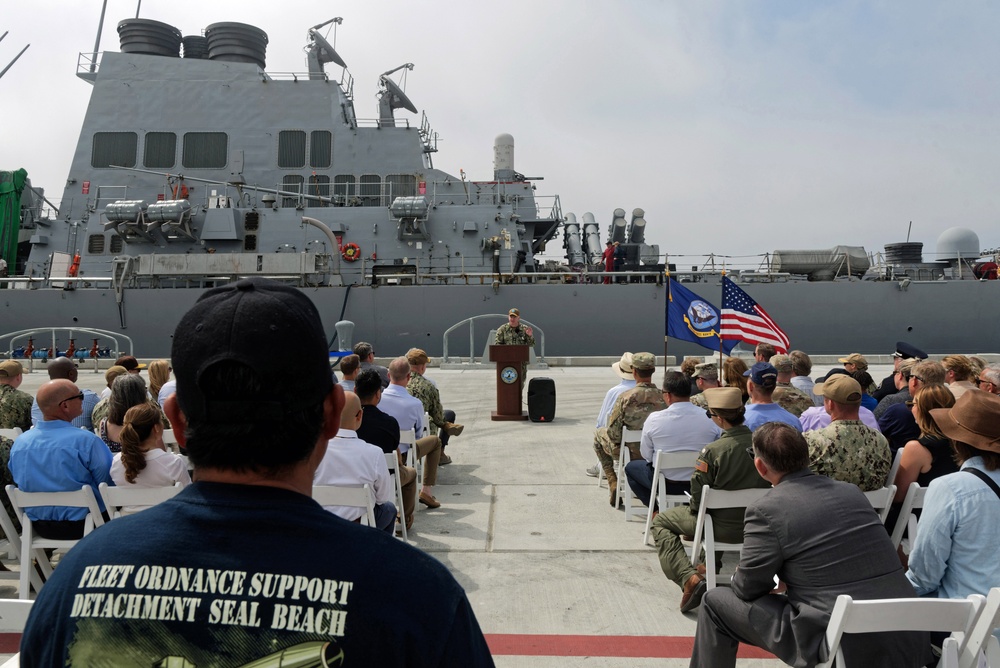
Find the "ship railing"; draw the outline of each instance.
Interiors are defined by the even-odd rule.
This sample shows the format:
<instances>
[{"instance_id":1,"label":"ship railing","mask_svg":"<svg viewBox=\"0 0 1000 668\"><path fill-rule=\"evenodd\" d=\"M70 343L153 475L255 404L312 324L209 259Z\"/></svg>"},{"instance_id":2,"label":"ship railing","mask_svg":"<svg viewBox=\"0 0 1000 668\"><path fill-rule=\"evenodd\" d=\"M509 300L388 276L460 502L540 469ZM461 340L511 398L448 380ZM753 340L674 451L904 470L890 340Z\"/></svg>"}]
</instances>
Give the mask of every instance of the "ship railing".
<instances>
[{"instance_id":1,"label":"ship railing","mask_svg":"<svg viewBox=\"0 0 1000 668\"><path fill-rule=\"evenodd\" d=\"M38 276L11 276L0 278L0 285L7 284L14 284L7 287L11 289L35 289L51 287L70 290L79 287L88 288L106 284L110 286L114 279L110 276L63 277L55 276L50 277Z\"/></svg>"},{"instance_id":2,"label":"ship railing","mask_svg":"<svg viewBox=\"0 0 1000 668\"><path fill-rule=\"evenodd\" d=\"M378 128L393 127L410 128L410 121L406 118L392 118L392 125L388 125L388 120L382 120L375 118L357 118L356 123L358 127L380 127Z\"/></svg>"},{"instance_id":3,"label":"ship railing","mask_svg":"<svg viewBox=\"0 0 1000 668\"><path fill-rule=\"evenodd\" d=\"M0 334L0 347L3 341L8 340L5 355L7 359L14 359L13 355L19 341L33 339L37 336L46 335L51 336L51 350L57 351L57 335L63 334L67 340L77 338L78 335L96 339L111 339L114 345L108 346L112 352L110 359L117 359L125 351L129 356L134 354L133 342L131 338L121 333L97 328L73 327L39 327ZM99 374L99 357L77 357L72 358L81 361L92 360L93 372ZM35 356L27 356L26 363L29 373L34 371ZM78 352L89 349L82 347L74 349ZM35 346L36 351L44 349ZM36 358L44 361L49 358ZM127 351L122 347L127 345Z\"/></svg>"},{"instance_id":4,"label":"ship railing","mask_svg":"<svg viewBox=\"0 0 1000 668\"><path fill-rule=\"evenodd\" d=\"M78 54L77 71L77 76L84 80L92 83L96 78L99 68L99 57L103 54L92 52L82 52Z\"/></svg>"},{"instance_id":5,"label":"ship railing","mask_svg":"<svg viewBox=\"0 0 1000 668\"><path fill-rule=\"evenodd\" d=\"M443 334L442 363L455 364L460 364L464 362L464 357L452 357L450 353L449 342L451 335L468 327L469 363L474 364L488 362L488 346L495 342L495 327L490 330L485 344L482 348L483 352L482 356L477 359L476 354L476 323L488 319L506 322L508 317L506 314L483 314L467 318L449 327ZM529 366L547 368L545 360L545 339L544 330L522 317L522 324L533 329L533 335L540 352L536 355L533 346L529 350Z\"/></svg>"},{"instance_id":6,"label":"ship railing","mask_svg":"<svg viewBox=\"0 0 1000 668\"><path fill-rule=\"evenodd\" d=\"M340 81L335 80L330 78L329 73L325 72L321 75L318 73L287 71L288 72L275 72L269 71L262 74L265 80L306 81L322 81L336 83L340 88L345 97L349 100L353 100L353 76L344 68L342 77Z\"/></svg>"},{"instance_id":7,"label":"ship railing","mask_svg":"<svg viewBox=\"0 0 1000 668\"><path fill-rule=\"evenodd\" d=\"M436 284L493 285L497 290L502 285L539 283L563 283L578 284L589 283L598 284L606 277L627 279L625 282L662 284L664 273L658 270L634 270L632 271L607 272L567 271L500 273L492 272L447 272L425 273L418 272L378 273L372 283L380 285L413 285Z\"/></svg>"}]
</instances>

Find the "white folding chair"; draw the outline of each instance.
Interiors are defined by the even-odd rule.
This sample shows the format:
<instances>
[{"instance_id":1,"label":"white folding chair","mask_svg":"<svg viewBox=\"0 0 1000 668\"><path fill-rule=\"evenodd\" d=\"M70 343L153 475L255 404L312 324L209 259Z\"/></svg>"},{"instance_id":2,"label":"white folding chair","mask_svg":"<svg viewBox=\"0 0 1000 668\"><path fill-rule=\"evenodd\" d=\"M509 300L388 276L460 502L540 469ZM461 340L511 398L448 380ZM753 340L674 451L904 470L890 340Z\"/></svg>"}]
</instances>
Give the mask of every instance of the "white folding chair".
<instances>
[{"instance_id":1,"label":"white folding chair","mask_svg":"<svg viewBox=\"0 0 1000 668\"><path fill-rule=\"evenodd\" d=\"M416 470L418 485L422 483L423 479L423 458L418 456L416 444L417 440L414 428L400 431L400 444L408 444L408 450L406 456L406 464Z\"/></svg>"},{"instance_id":2,"label":"white folding chair","mask_svg":"<svg viewBox=\"0 0 1000 668\"><path fill-rule=\"evenodd\" d=\"M890 511L892 502L896 491L896 485L881 488L864 493L879 516L881 522L884 524Z\"/></svg>"},{"instance_id":3,"label":"white folding chair","mask_svg":"<svg viewBox=\"0 0 1000 668\"><path fill-rule=\"evenodd\" d=\"M168 451L179 454L179 444L173 429L165 429L162 436L163 442Z\"/></svg>"},{"instance_id":4,"label":"white folding chair","mask_svg":"<svg viewBox=\"0 0 1000 668\"><path fill-rule=\"evenodd\" d=\"M20 537L12 520L4 507L0 506L0 526L8 540L8 557L20 562L22 546ZM42 584L42 579L35 569L31 569L30 578L30 582L31 586L36 592L40 591ZM16 574L3 572L0 576L8 575L12 576ZM18 582L21 577L18 575Z\"/></svg>"},{"instance_id":5,"label":"white folding chair","mask_svg":"<svg viewBox=\"0 0 1000 668\"><path fill-rule=\"evenodd\" d=\"M341 506L361 508L365 510L365 514L361 518L362 524L372 527L376 527L374 512L374 503L371 485L366 483L362 486L314 485L312 489L312 498L324 507L331 506Z\"/></svg>"},{"instance_id":6,"label":"white folding chair","mask_svg":"<svg viewBox=\"0 0 1000 668\"><path fill-rule=\"evenodd\" d=\"M141 510L167 500L179 493L183 488L178 482L171 486L148 488L129 486L110 486L103 482L99 486L99 491L111 519L122 517L122 508L129 506L138 506Z\"/></svg>"},{"instance_id":7,"label":"white folding chair","mask_svg":"<svg viewBox=\"0 0 1000 668\"><path fill-rule=\"evenodd\" d=\"M425 436L431 435L430 428L430 419L429 415L425 412L422 417L422 431Z\"/></svg>"},{"instance_id":8,"label":"white folding chair","mask_svg":"<svg viewBox=\"0 0 1000 668\"><path fill-rule=\"evenodd\" d=\"M627 483L624 468L627 462L631 461L630 452L626 443L639 443L641 440L641 429L635 430L623 427L620 442L620 450L616 469L617 475L617 495L615 507L618 507L625 502L626 489L628 490L629 498L629 504L631 501L631 491ZM628 513L626 513L626 521L628 521Z\"/></svg>"},{"instance_id":9,"label":"white folding chair","mask_svg":"<svg viewBox=\"0 0 1000 668\"><path fill-rule=\"evenodd\" d=\"M7 438L11 440L16 440L16 438L22 434L22 430L17 427L11 428L0 429L0 435Z\"/></svg>"},{"instance_id":10,"label":"white folding chair","mask_svg":"<svg viewBox=\"0 0 1000 668\"><path fill-rule=\"evenodd\" d=\"M918 523L917 515L912 511L922 508L927 488L921 486L914 481L908 489L900 508L899 514L892 532L891 539L894 547L898 548L902 541L904 530L907 534L911 547L916 536Z\"/></svg>"},{"instance_id":11,"label":"white folding chair","mask_svg":"<svg viewBox=\"0 0 1000 668\"><path fill-rule=\"evenodd\" d=\"M28 508L44 506L74 507L87 509L83 535L87 535L95 528L103 525L104 521L99 506L91 488L85 484L79 491L53 492L25 492L12 485L7 485L6 490L15 511L22 526L20 565L20 598L30 598L30 573L34 571L32 564L32 558L36 559L44 577L50 578L53 568L43 548L68 549L77 543L79 539L61 540L44 538L34 533L31 520L24 511Z\"/></svg>"},{"instance_id":12,"label":"white folding chair","mask_svg":"<svg viewBox=\"0 0 1000 668\"><path fill-rule=\"evenodd\" d=\"M683 505L689 501L689 496L685 494L675 495L668 495L665 490L665 481L664 470L682 468L693 468L696 464L700 451L692 451L670 452L657 451L654 456L653 471L653 481L649 500L657 499L660 511L672 506ZM643 544L648 545L655 504L651 503L647 513Z\"/></svg>"},{"instance_id":13,"label":"white folding chair","mask_svg":"<svg viewBox=\"0 0 1000 668\"><path fill-rule=\"evenodd\" d=\"M945 645L941 666L952 668L956 650L957 633L968 633L973 627L986 600L980 595L972 595L965 599L910 598L855 601L848 595L839 595L836 600L826 632L826 639L830 659L825 662L817 664L816 668L830 668L835 665L839 668L846 666L841 646L842 634L903 631L946 631L954 634Z\"/></svg>"},{"instance_id":14,"label":"white folding chair","mask_svg":"<svg viewBox=\"0 0 1000 668\"><path fill-rule=\"evenodd\" d=\"M23 631L32 606L34 601L29 599L0 599L0 633L19 633Z\"/></svg>"},{"instance_id":15,"label":"white folding chair","mask_svg":"<svg viewBox=\"0 0 1000 668\"><path fill-rule=\"evenodd\" d=\"M697 518L694 538L691 549L691 561L696 567L699 561L702 543L704 543L707 589L716 587L716 551L741 551L743 543L727 543L715 541L712 515L707 511L732 508L744 508L759 499L767 492L769 488L752 488L740 490L718 490L706 485L702 489Z\"/></svg>"},{"instance_id":16,"label":"white folding chair","mask_svg":"<svg viewBox=\"0 0 1000 668\"><path fill-rule=\"evenodd\" d=\"M398 457L395 451L393 452L385 453L386 463L390 473L394 480L398 513L401 519L400 523L401 527L401 535L404 542L408 542L408 537L404 513L402 485L401 480L398 463Z\"/></svg>"},{"instance_id":17,"label":"white folding chair","mask_svg":"<svg viewBox=\"0 0 1000 668\"><path fill-rule=\"evenodd\" d=\"M1000 646L994 633L1000 625L1000 586L990 589L985 604L971 630L965 634L964 640L960 642L958 665L962 668L975 668L982 665L982 659L989 668L1000 668Z\"/></svg>"},{"instance_id":18,"label":"white folding chair","mask_svg":"<svg viewBox=\"0 0 1000 668\"><path fill-rule=\"evenodd\" d=\"M884 486L887 487L895 484L895 479L899 469L903 449L901 446L896 452Z\"/></svg>"}]
</instances>

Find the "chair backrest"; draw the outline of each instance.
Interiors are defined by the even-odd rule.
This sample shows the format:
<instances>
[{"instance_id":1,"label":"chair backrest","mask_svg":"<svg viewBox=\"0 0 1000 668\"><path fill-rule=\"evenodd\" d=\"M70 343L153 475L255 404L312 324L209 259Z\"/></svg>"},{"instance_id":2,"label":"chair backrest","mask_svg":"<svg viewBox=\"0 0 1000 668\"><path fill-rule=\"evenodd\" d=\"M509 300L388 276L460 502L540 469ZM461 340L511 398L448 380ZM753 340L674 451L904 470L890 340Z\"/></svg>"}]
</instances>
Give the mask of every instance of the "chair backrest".
<instances>
[{"instance_id":1,"label":"chair backrest","mask_svg":"<svg viewBox=\"0 0 1000 668\"><path fill-rule=\"evenodd\" d=\"M13 521L6 511L5 507L0 506L0 527L8 540L11 558L20 561L22 546L21 538ZM30 574L30 583L37 593L43 584L40 576L35 569L31 569Z\"/></svg>"},{"instance_id":2,"label":"chair backrest","mask_svg":"<svg viewBox=\"0 0 1000 668\"><path fill-rule=\"evenodd\" d=\"M993 587L989 592L984 605L976 622L960 644L959 653L959 665L963 667L974 668L979 664L979 655L981 651L985 651L988 659L987 664L992 668L997 668L1000 664L996 662L1000 653L994 634L1000 624L1000 587Z\"/></svg>"},{"instance_id":3,"label":"chair backrest","mask_svg":"<svg viewBox=\"0 0 1000 668\"><path fill-rule=\"evenodd\" d=\"M654 476L667 469L692 468L696 465L698 458L700 454L700 450L693 450L689 451L675 451L671 452L661 451L655 451L653 466L654 470Z\"/></svg>"},{"instance_id":4,"label":"chair backrest","mask_svg":"<svg viewBox=\"0 0 1000 668\"><path fill-rule=\"evenodd\" d=\"M169 486L148 488L129 486L110 486L102 482L99 486L99 491L112 520L122 516L122 508L127 506L145 508L158 504L171 498L180 492L183 488L179 483Z\"/></svg>"},{"instance_id":5,"label":"chair backrest","mask_svg":"<svg viewBox=\"0 0 1000 668\"><path fill-rule=\"evenodd\" d=\"M387 466L388 470L393 474L398 470L398 458L396 452L391 452L387 453L384 453Z\"/></svg>"},{"instance_id":6,"label":"chair backrest","mask_svg":"<svg viewBox=\"0 0 1000 668\"><path fill-rule=\"evenodd\" d=\"M365 514L362 518L362 522L375 528L374 504L371 485L366 483L362 486L314 485L312 489L312 497L316 502L325 507L330 506L345 506L365 509Z\"/></svg>"},{"instance_id":7,"label":"chair backrest","mask_svg":"<svg viewBox=\"0 0 1000 668\"><path fill-rule=\"evenodd\" d=\"M980 595L972 595L966 599L910 598L855 601L848 595L840 595L837 599L827 628L826 637L830 660L819 666L831 666L835 657L838 666L843 665L843 656L840 644L844 633L860 633L906 631L968 632L974 625L985 602L985 598Z\"/></svg>"},{"instance_id":8,"label":"chair backrest","mask_svg":"<svg viewBox=\"0 0 1000 668\"><path fill-rule=\"evenodd\" d=\"M636 430L627 428L622 428L622 435L620 443L623 447L627 443L639 443L641 440L642 430L640 429Z\"/></svg>"},{"instance_id":9,"label":"chair backrest","mask_svg":"<svg viewBox=\"0 0 1000 668\"><path fill-rule=\"evenodd\" d=\"M692 555L700 554L705 531L706 517L708 511L713 510L731 508L745 508L768 492L770 488L751 488L739 490L724 490L714 489L707 485L702 488L696 524Z\"/></svg>"},{"instance_id":10,"label":"chair backrest","mask_svg":"<svg viewBox=\"0 0 1000 668\"><path fill-rule=\"evenodd\" d=\"M895 485L888 486L864 493L876 511L882 523L884 524L889 513L896 489Z\"/></svg>"},{"instance_id":11,"label":"chair backrest","mask_svg":"<svg viewBox=\"0 0 1000 668\"><path fill-rule=\"evenodd\" d=\"M29 614L34 601L29 599L0 599L0 633L18 633L23 631Z\"/></svg>"},{"instance_id":12,"label":"chair backrest","mask_svg":"<svg viewBox=\"0 0 1000 668\"><path fill-rule=\"evenodd\" d=\"M917 517L912 511L923 507L924 498L926 493L926 488L920 486L917 482L913 482L908 489L900 508L899 514L892 532L891 539L894 547L898 547L901 543L904 531L908 530L910 544L915 540L917 528Z\"/></svg>"},{"instance_id":13,"label":"chair backrest","mask_svg":"<svg viewBox=\"0 0 1000 668\"><path fill-rule=\"evenodd\" d=\"M886 487L895 484L895 480L900 464L903 449L901 446L896 452L889 472L885 484Z\"/></svg>"},{"instance_id":14,"label":"chair backrest","mask_svg":"<svg viewBox=\"0 0 1000 668\"><path fill-rule=\"evenodd\" d=\"M406 444L411 448L415 446L417 439L415 434L415 430L412 428L407 430L400 430L400 444Z\"/></svg>"},{"instance_id":15,"label":"chair backrest","mask_svg":"<svg viewBox=\"0 0 1000 668\"><path fill-rule=\"evenodd\" d=\"M422 416L422 432L424 437L431 435L430 428L430 420L429 415L425 412Z\"/></svg>"},{"instance_id":16,"label":"chair backrest","mask_svg":"<svg viewBox=\"0 0 1000 668\"><path fill-rule=\"evenodd\" d=\"M163 443L168 450L175 453L179 452L179 443L176 437L173 429L165 429L162 436Z\"/></svg>"},{"instance_id":17,"label":"chair backrest","mask_svg":"<svg viewBox=\"0 0 1000 668\"><path fill-rule=\"evenodd\" d=\"M12 428L0 429L0 435L9 439L14 440L22 434L22 430L17 427Z\"/></svg>"},{"instance_id":18,"label":"chair backrest","mask_svg":"<svg viewBox=\"0 0 1000 668\"><path fill-rule=\"evenodd\" d=\"M92 488L86 485L82 486L80 490L57 492L26 492L19 489L14 485L7 485L6 490L19 519L23 525L27 520L24 514L23 509L44 506L75 507L84 508L89 511L85 530L87 534L92 528L104 525L104 520Z\"/></svg>"}]
</instances>

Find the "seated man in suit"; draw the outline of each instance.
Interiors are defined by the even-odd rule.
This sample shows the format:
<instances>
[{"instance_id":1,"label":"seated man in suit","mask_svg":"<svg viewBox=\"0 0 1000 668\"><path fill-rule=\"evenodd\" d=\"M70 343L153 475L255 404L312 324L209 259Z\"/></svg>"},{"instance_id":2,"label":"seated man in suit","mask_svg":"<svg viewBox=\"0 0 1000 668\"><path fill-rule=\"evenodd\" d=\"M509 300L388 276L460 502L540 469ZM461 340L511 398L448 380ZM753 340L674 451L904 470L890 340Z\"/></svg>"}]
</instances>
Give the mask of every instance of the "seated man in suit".
<instances>
[{"instance_id":1,"label":"seated man in suit","mask_svg":"<svg viewBox=\"0 0 1000 668\"><path fill-rule=\"evenodd\" d=\"M809 451L805 439L797 430L781 423L767 423L753 434L752 449L756 471L775 487L746 509L743 550L731 588L719 587L707 592L703 598L690 666L735 666L739 642L764 648L790 666L810 666L827 659L824 635L837 595L846 594L858 599L915 597L888 536L875 511L857 486L812 473L809 469ZM845 635L842 646L848 665L881 666L922 666L930 660L929 639L925 632ZM787 587L786 595L772 595L775 574Z\"/></svg>"}]
</instances>

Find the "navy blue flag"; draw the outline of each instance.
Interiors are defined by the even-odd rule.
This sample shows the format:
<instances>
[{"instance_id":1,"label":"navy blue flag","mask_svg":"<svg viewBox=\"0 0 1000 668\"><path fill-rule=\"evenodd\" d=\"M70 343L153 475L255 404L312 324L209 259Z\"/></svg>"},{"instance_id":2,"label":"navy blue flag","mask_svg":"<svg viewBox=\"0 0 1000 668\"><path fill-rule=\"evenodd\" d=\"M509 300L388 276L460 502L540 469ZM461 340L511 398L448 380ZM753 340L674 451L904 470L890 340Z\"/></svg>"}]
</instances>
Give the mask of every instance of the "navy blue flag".
<instances>
[{"instance_id":1,"label":"navy blue flag","mask_svg":"<svg viewBox=\"0 0 1000 668\"><path fill-rule=\"evenodd\" d=\"M691 342L715 351L721 350L728 355L739 341L721 341L719 337L719 325L721 317L718 309L668 276L668 289L666 315L666 336Z\"/></svg>"}]
</instances>

